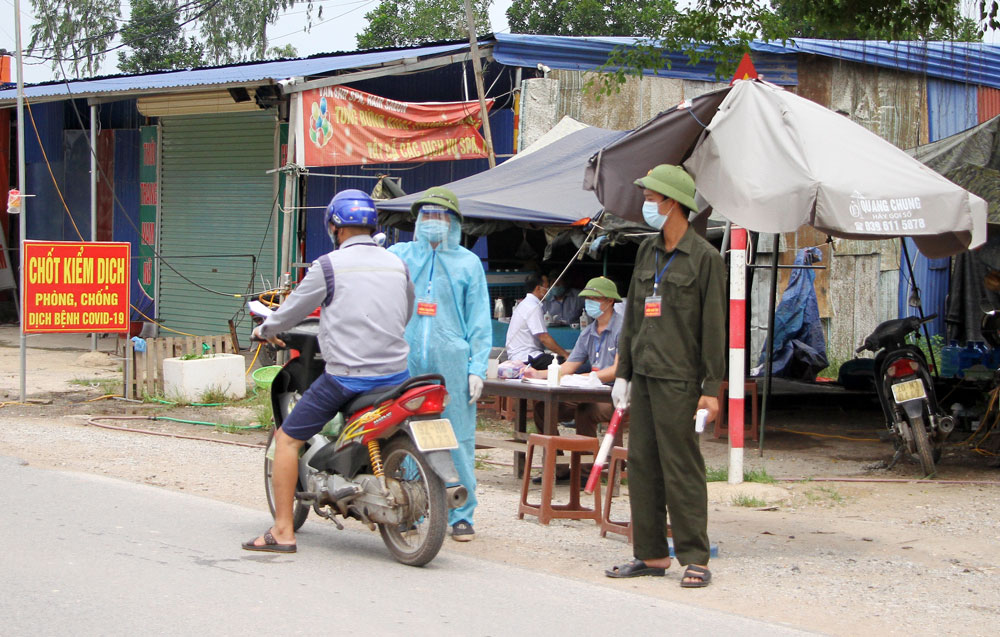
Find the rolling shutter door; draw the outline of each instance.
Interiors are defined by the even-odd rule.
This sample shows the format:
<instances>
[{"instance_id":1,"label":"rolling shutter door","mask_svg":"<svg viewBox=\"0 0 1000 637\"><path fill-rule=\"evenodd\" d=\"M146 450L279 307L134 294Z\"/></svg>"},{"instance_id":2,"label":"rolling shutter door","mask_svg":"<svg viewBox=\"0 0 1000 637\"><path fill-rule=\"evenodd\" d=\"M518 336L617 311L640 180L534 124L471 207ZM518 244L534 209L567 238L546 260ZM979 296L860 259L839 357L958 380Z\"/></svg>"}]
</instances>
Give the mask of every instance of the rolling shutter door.
<instances>
[{"instance_id":1,"label":"rolling shutter door","mask_svg":"<svg viewBox=\"0 0 1000 637\"><path fill-rule=\"evenodd\" d=\"M275 179L265 172L274 168L276 119L273 112L262 112L162 117L162 158L160 204L160 253L163 259L160 266L159 315L166 326L193 334L228 334L228 321L243 307L243 301L230 295L261 288L262 278L274 283ZM240 340L245 344L249 336L249 320L240 325ZM214 294L198 287L190 281L229 295ZM255 264L248 255L258 256Z\"/></svg>"}]
</instances>

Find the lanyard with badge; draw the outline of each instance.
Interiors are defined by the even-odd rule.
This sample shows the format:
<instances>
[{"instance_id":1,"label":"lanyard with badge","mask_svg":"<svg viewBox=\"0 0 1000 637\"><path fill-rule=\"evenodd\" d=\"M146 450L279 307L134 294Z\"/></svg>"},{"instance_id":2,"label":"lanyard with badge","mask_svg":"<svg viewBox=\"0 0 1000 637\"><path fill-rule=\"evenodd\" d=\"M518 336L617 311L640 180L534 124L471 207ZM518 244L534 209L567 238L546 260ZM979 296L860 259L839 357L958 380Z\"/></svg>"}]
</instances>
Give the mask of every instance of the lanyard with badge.
<instances>
[{"instance_id":1,"label":"lanyard with badge","mask_svg":"<svg viewBox=\"0 0 1000 637\"><path fill-rule=\"evenodd\" d=\"M645 298L644 309L644 317L657 317L661 316L662 308L662 298L659 294L658 287L663 275L670 266L676 255L676 251L673 252L664 267L658 270L659 266L658 261L659 252L655 251L654 283L652 295Z\"/></svg>"},{"instance_id":2,"label":"lanyard with badge","mask_svg":"<svg viewBox=\"0 0 1000 637\"><path fill-rule=\"evenodd\" d=\"M436 259L436 250L432 250L432 254L430 270L427 286L424 297L417 300L417 316L436 316L437 308L437 304L432 294L434 270Z\"/></svg>"}]
</instances>

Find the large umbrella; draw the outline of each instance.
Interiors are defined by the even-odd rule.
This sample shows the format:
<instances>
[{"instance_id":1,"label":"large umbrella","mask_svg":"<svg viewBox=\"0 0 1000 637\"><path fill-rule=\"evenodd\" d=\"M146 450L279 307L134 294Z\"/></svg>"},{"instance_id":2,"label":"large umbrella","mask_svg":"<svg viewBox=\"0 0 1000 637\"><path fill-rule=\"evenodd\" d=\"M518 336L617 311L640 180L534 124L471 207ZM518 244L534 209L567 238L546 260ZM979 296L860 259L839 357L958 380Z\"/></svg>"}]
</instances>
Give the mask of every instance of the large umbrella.
<instances>
[{"instance_id":1,"label":"large umbrella","mask_svg":"<svg viewBox=\"0 0 1000 637\"><path fill-rule=\"evenodd\" d=\"M986 235L986 202L939 175L888 142L845 117L797 95L761 81L737 81L732 88L703 96L661 115L591 158L584 183L594 191L609 210L627 218L638 218L641 195L631 182L656 164L682 162L695 178L699 196L730 221L757 232L793 232L807 224L834 236L857 239L878 239L910 235L928 258L948 256L982 244ZM606 197L609 193L618 196L613 205Z\"/></svg>"}]
</instances>

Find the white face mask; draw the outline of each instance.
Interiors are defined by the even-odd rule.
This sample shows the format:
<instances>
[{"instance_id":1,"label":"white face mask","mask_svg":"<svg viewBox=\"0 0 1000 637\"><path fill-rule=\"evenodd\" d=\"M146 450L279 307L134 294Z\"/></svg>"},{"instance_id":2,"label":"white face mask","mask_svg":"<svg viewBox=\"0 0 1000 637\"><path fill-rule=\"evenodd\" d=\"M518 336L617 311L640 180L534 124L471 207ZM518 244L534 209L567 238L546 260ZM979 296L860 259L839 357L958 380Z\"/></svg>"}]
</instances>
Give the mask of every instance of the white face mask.
<instances>
[{"instance_id":1,"label":"white face mask","mask_svg":"<svg viewBox=\"0 0 1000 637\"><path fill-rule=\"evenodd\" d=\"M661 230L667 219L668 215L661 215L659 212L659 205L657 202L645 201L642 207L642 212L644 220L648 225L657 230Z\"/></svg>"}]
</instances>

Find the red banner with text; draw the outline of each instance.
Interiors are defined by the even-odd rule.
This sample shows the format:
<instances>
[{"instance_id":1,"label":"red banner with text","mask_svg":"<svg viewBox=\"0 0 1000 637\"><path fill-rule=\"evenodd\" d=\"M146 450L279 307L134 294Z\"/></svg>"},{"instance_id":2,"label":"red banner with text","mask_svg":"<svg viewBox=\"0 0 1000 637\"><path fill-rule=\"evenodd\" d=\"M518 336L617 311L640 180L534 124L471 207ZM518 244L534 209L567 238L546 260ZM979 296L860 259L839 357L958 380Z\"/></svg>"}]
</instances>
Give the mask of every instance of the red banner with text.
<instances>
[{"instance_id":1,"label":"red banner with text","mask_svg":"<svg viewBox=\"0 0 1000 637\"><path fill-rule=\"evenodd\" d=\"M129 326L130 244L126 242L61 242L25 241L24 246L24 270L22 274L22 331L26 333L74 332L81 333L127 332Z\"/></svg>"},{"instance_id":2,"label":"red banner with text","mask_svg":"<svg viewBox=\"0 0 1000 637\"><path fill-rule=\"evenodd\" d=\"M333 166L378 163L439 161L483 158L487 156L484 138L477 132L483 122L478 101L412 103L395 101L342 86L332 86L302 92L301 102L303 163L307 166ZM491 99L487 104L487 112L493 103Z\"/></svg>"}]
</instances>

